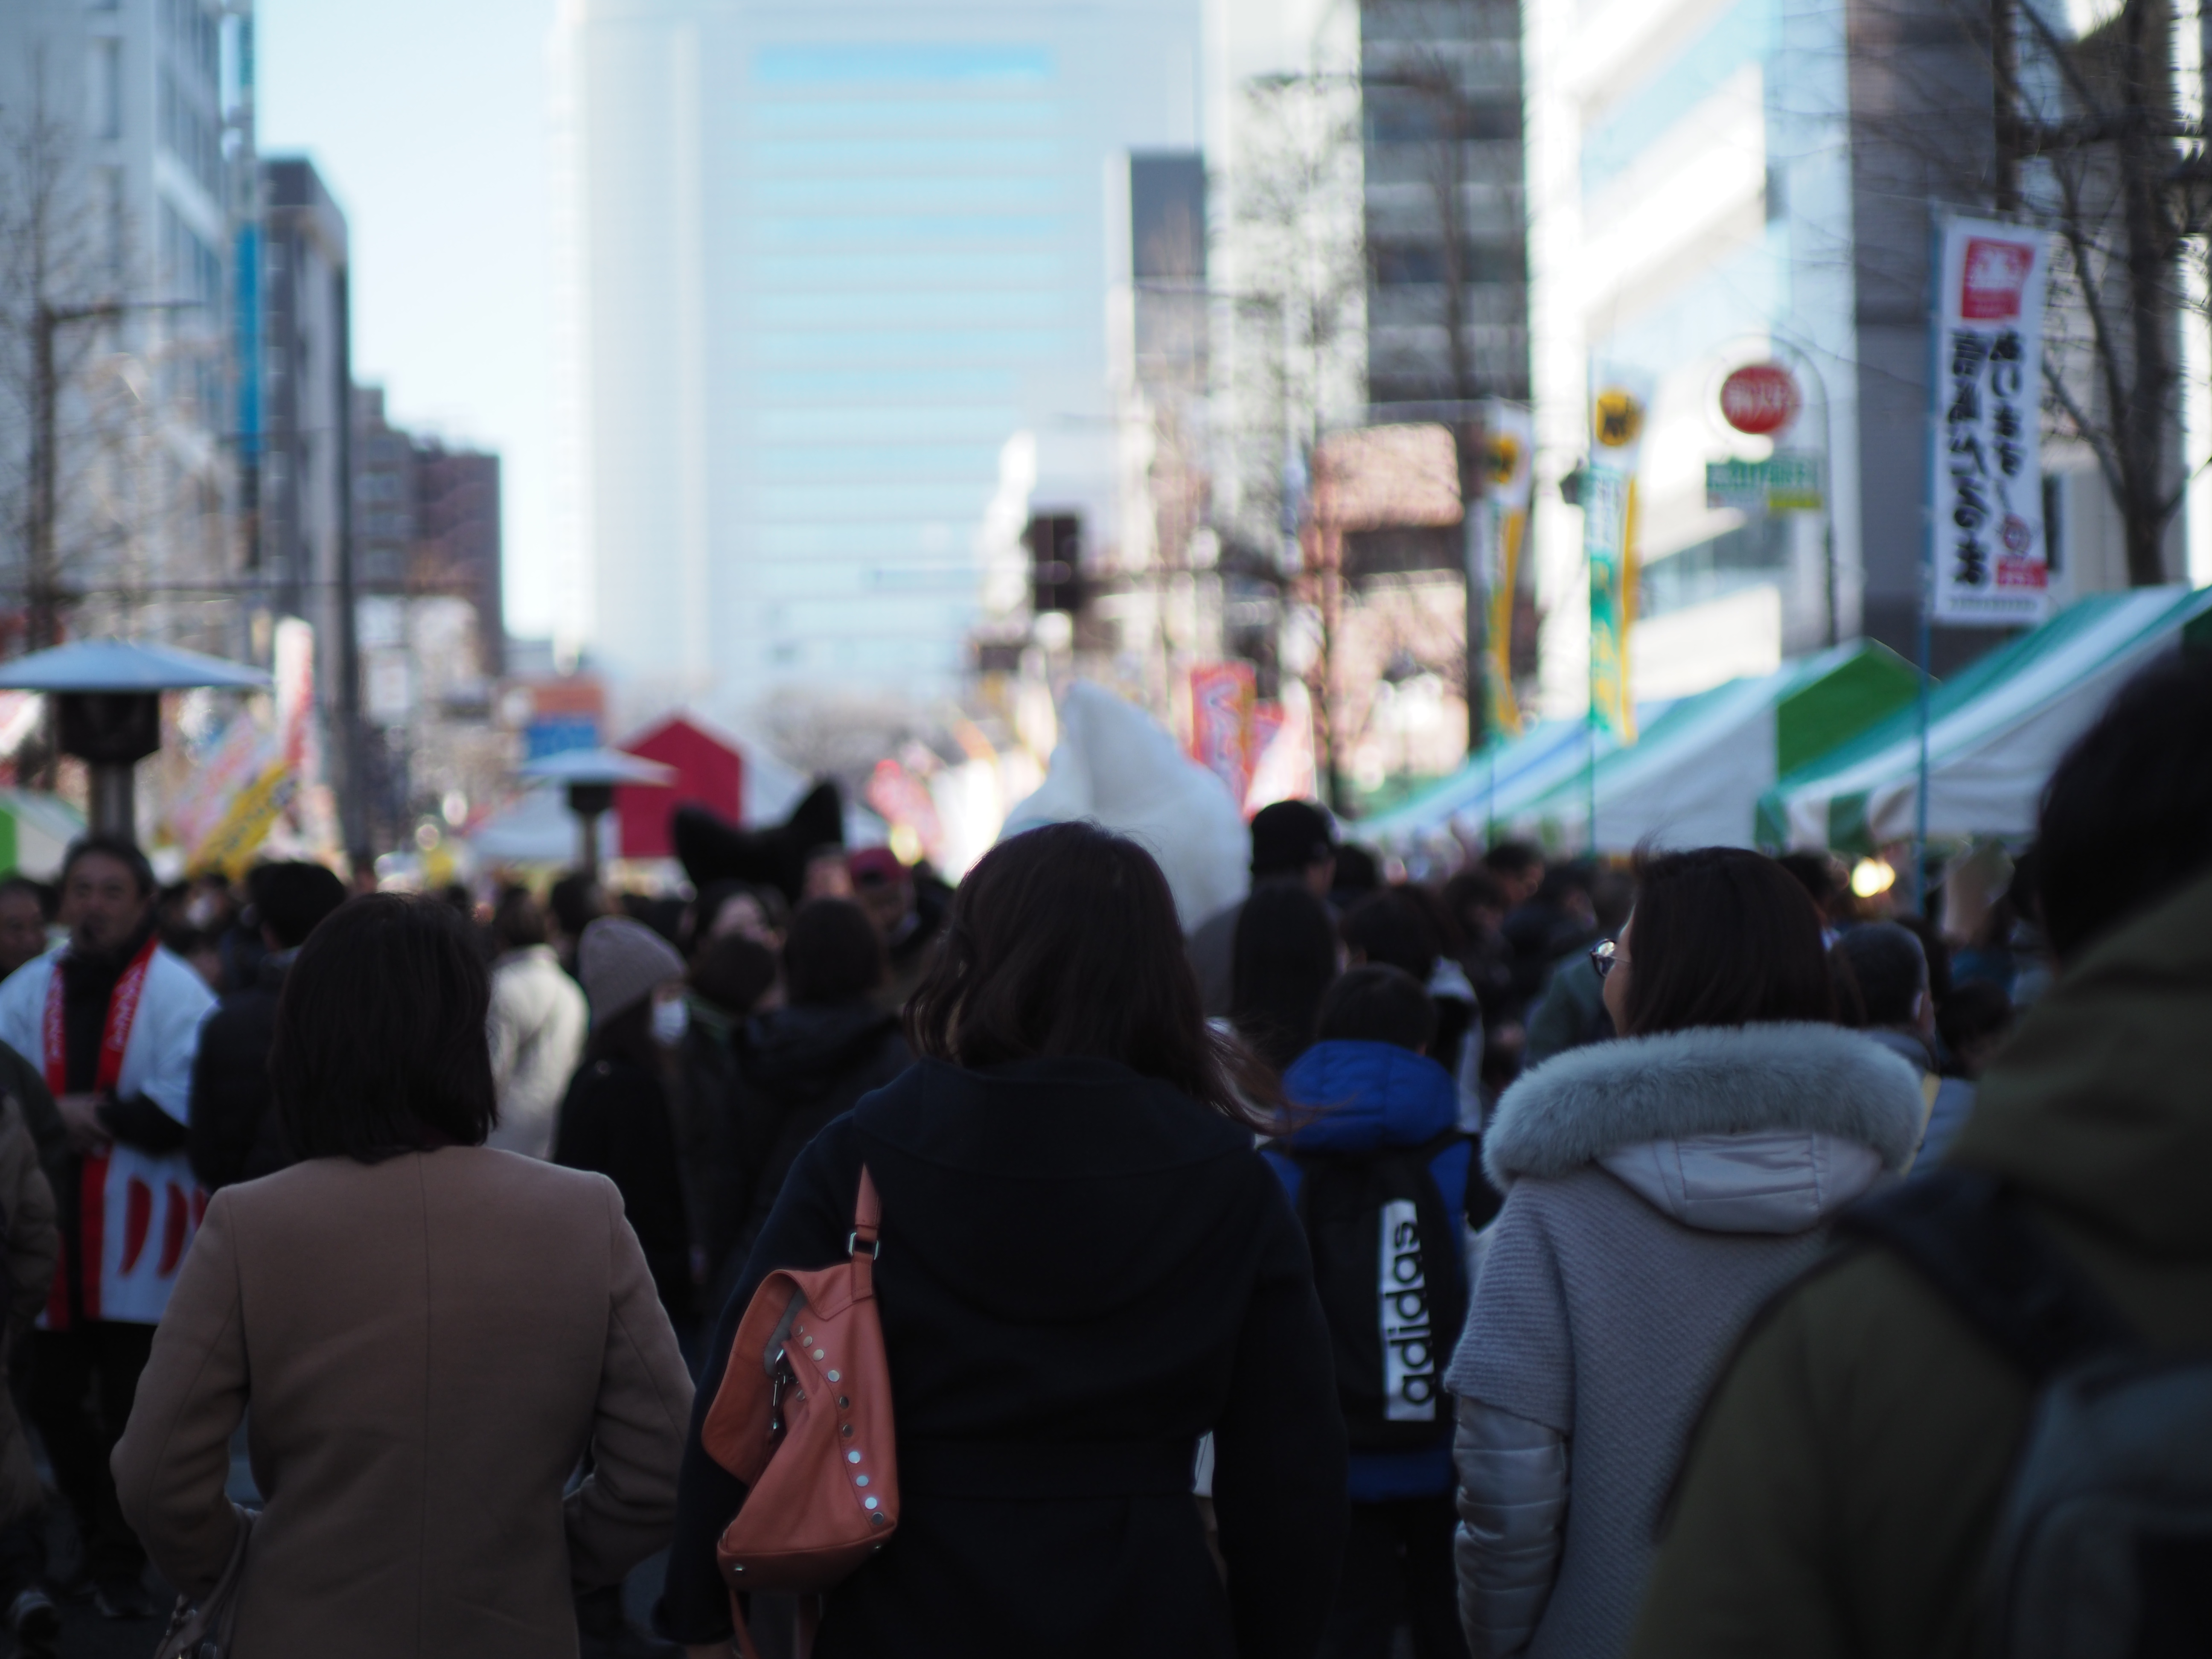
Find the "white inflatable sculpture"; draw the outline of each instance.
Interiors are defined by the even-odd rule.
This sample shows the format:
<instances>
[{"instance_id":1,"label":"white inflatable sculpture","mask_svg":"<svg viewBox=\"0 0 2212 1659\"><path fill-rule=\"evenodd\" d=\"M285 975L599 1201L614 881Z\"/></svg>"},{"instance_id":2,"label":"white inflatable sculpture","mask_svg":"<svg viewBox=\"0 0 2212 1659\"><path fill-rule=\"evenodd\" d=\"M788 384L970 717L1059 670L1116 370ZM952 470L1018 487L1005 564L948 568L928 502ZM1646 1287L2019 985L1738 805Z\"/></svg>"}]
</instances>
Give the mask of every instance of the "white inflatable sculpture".
<instances>
[{"instance_id":1,"label":"white inflatable sculpture","mask_svg":"<svg viewBox=\"0 0 2212 1659\"><path fill-rule=\"evenodd\" d=\"M1060 707L1060 732L1042 786L1009 811L999 840L1049 823L1086 819L1131 837L1152 853L1167 878L1186 932L1244 895L1249 884L1249 834L1240 811L1220 778L1188 757L1149 714L1097 684L1079 679L1068 687Z\"/></svg>"}]
</instances>

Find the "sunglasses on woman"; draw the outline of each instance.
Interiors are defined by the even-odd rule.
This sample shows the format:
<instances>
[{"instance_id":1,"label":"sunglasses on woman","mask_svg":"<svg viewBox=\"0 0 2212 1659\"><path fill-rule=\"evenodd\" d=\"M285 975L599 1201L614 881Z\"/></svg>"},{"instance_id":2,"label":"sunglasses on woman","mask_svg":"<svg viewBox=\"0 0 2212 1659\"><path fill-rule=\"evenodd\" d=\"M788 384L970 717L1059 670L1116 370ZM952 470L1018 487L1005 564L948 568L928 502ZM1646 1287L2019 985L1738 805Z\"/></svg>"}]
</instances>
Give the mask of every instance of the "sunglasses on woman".
<instances>
[{"instance_id":1,"label":"sunglasses on woman","mask_svg":"<svg viewBox=\"0 0 2212 1659\"><path fill-rule=\"evenodd\" d=\"M1588 955L1601 981L1608 975L1619 959L1616 941L1608 939L1601 942L1590 949Z\"/></svg>"}]
</instances>

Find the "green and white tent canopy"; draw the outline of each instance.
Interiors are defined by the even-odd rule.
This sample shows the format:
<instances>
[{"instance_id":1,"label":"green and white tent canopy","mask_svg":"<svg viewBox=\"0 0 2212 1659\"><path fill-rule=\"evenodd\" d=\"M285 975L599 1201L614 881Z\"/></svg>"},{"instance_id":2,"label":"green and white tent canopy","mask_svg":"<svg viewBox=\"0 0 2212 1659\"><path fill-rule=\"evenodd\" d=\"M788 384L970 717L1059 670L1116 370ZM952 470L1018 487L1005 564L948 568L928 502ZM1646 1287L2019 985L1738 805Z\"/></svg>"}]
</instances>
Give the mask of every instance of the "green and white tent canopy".
<instances>
[{"instance_id":1,"label":"green and white tent canopy","mask_svg":"<svg viewBox=\"0 0 2212 1659\"><path fill-rule=\"evenodd\" d=\"M2017 837L2032 834L2040 790L2063 750L2096 720L2118 687L2160 654L2178 647L2184 636L2212 636L2212 591L2166 586L2082 598L2041 626L1990 653L1931 693L1928 745L1929 764L1929 836L1933 842L1957 842L1973 836ZM1760 843L1868 854L1915 836L1920 740L1917 704L1906 707L1854 739L1785 775L1759 801Z\"/></svg>"},{"instance_id":2,"label":"green and white tent canopy","mask_svg":"<svg viewBox=\"0 0 2212 1659\"><path fill-rule=\"evenodd\" d=\"M1358 842L1395 849L1431 837L1449 837L1454 830L1478 837L1569 776L1579 776L1587 764L1593 738L1584 720L1577 719L1543 720L1516 737L1492 741L1449 776L1388 811L1359 821L1348 831ZM1608 754L1617 745L1608 735L1595 738L1598 755ZM1656 719L1668 704L1639 708L1639 719Z\"/></svg>"},{"instance_id":3,"label":"green and white tent canopy","mask_svg":"<svg viewBox=\"0 0 2212 1659\"><path fill-rule=\"evenodd\" d=\"M1915 699L1918 678L1912 667L1885 647L1863 641L1832 648L1764 676L1739 679L1674 702L1648 725L1635 744L1602 755L1587 776L1579 772L1520 806L1506 819L1517 833L1538 836L1551 845L1590 851L1592 795L1595 799L1595 848L1601 853L1627 853L1645 843L1673 848L1753 845L1758 802L1777 779L1837 748Z\"/></svg>"},{"instance_id":4,"label":"green and white tent canopy","mask_svg":"<svg viewBox=\"0 0 2212 1659\"><path fill-rule=\"evenodd\" d=\"M44 880L56 877L68 845L86 832L83 815L53 794L26 789L0 788L0 874L21 874Z\"/></svg>"}]
</instances>

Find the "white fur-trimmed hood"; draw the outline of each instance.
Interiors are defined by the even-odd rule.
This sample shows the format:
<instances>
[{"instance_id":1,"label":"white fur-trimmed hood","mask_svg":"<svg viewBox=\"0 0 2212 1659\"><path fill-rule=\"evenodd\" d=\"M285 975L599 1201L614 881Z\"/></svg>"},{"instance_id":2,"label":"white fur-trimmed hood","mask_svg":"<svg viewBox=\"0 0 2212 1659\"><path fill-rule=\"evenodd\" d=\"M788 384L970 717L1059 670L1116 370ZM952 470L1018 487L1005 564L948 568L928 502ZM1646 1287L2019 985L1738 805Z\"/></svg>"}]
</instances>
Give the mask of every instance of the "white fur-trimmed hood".
<instances>
[{"instance_id":1,"label":"white fur-trimmed hood","mask_svg":"<svg viewBox=\"0 0 2212 1659\"><path fill-rule=\"evenodd\" d=\"M1711 1027L1611 1041L1567 1051L1526 1074L1506 1091L1484 1137L1484 1167L1501 1190L1519 1176L1556 1177L1642 1143L1788 1131L1833 1138L1871 1148L1887 1170L1903 1169L1916 1149L1925 1110L1918 1078L1908 1063L1860 1035L1820 1023L1766 1023L1738 1027Z\"/></svg>"}]
</instances>

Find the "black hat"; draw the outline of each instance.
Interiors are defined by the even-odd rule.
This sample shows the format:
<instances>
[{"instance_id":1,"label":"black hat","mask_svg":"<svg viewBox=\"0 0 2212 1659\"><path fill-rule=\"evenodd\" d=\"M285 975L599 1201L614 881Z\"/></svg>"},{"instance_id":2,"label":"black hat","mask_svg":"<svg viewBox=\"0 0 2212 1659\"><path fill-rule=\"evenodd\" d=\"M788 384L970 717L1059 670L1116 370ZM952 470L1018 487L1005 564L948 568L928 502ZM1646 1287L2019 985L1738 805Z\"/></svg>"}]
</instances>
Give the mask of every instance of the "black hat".
<instances>
[{"instance_id":1,"label":"black hat","mask_svg":"<svg viewBox=\"0 0 2212 1659\"><path fill-rule=\"evenodd\" d=\"M1337 843L1334 823L1328 812L1316 803L1288 799L1265 806L1251 819L1252 875L1261 877L1300 871L1334 857Z\"/></svg>"}]
</instances>

